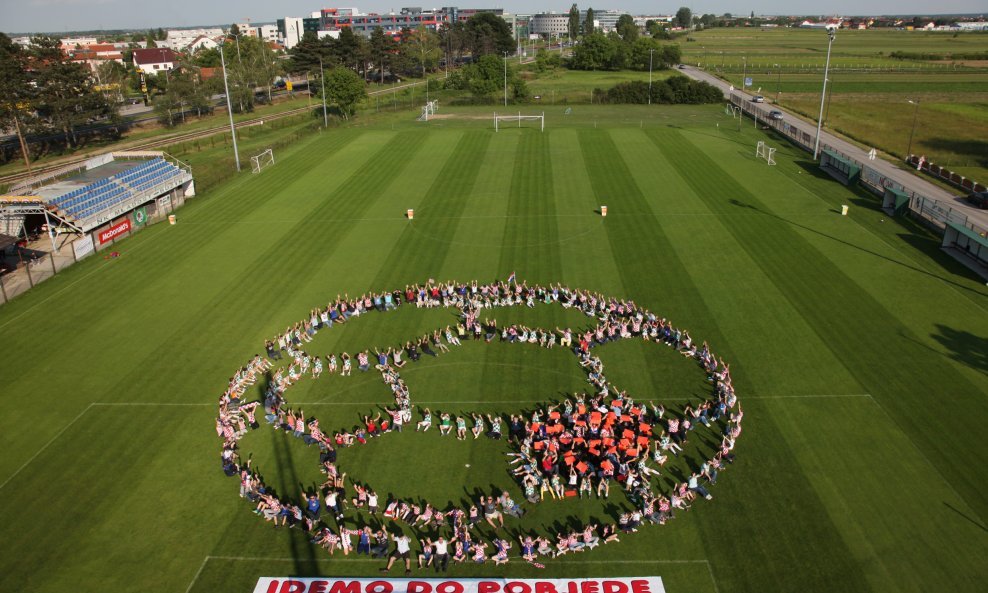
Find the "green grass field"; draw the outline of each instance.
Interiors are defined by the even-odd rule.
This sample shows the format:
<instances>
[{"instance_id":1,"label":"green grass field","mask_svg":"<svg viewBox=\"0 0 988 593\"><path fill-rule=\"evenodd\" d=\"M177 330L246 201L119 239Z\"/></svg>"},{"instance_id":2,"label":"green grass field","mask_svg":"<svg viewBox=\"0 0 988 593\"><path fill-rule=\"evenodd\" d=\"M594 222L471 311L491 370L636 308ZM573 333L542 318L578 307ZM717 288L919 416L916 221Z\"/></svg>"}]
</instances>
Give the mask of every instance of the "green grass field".
<instances>
[{"instance_id":1,"label":"green grass field","mask_svg":"<svg viewBox=\"0 0 988 593\"><path fill-rule=\"evenodd\" d=\"M738 133L719 107L580 107L547 109L546 128L491 130L490 108L446 108L426 125L405 111L314 134L276 152L277 164L258 175L244 174L215 185L178 212L178 225L156 225L117 245L118 259L89 258L0 309L4 411L0 418L0 592L164 592L251 591L259 575L376 575L381 562L325 554L296 531L272 530L237 497L237 482L221 473L214 405L232 373L273 335L340 293L358 294L435 279L504 279L513 271L528 282L561 283L631 299L689 330L729 361L747 418L734 464L712 489L714 496L662 527L649 528L588 554L563 557L540 571L516 560L504 567L455 566L453 575L534 576L661 575L668 591L981 591L988 572L982 555L988 541L982 437L988 388L988 287L938 248L939 240L910 223L886 219L871 196L822 177L806 154L748 127ZM585 385L572 357L556 350L536 356L523 348L468 343L448 355L415 364L402 373L419 404L455 410L513 413ZM340 453L340 467L388 492L454 503L500 487L518 490L504 470L503 446L486 440L457 444L431 434L395 436ZM674 407L708 390L699 369L662 347L620 342L601 351L610 379L641 399L662 399ZM392 399L378 376L303 380L288 396L331 427L350 425ZM394 343L451 320L448 311L404 309L321 332L307 350L321 354ZM243 439L268 483L287 493L320 480L315 451L264 428ZM544 502L513 528L537 529L611 515L627 503L615 489L609 502ZM581 322L556 308L500 312L497 317L547 325ZM753 157L758 139L779 148L774 168ZM192 159L221 159L219 146ZM836 214L841 203L852 205L848 218Z\"/></svg>"},{"instance_id":2,"label":"green grass field","mask_svg":"<svg viewBox=\"0 0 988 593\"><path fill-rule=\"evenodd\" d=\"M888 57L893 51L942 55L978 54L988 51L988 34L874 30L840 30L833 44L827 106L824 117L825 126L869 147L874 147L898 159L906 156L915 113L908 101L920 101L911 151L982 183L988 178L988 144L983 137L988 125L988 89L985 60L898 60ZM815 121L818 115L828 37L820 30L792 28L766 29L746 28L742 29L712 29L691 34L692 41L683 43L683 62L699 65L739 87L744 73L752 78L754 88L773 101L779 96L781 105Z\"/></svg>"}]
</instances>

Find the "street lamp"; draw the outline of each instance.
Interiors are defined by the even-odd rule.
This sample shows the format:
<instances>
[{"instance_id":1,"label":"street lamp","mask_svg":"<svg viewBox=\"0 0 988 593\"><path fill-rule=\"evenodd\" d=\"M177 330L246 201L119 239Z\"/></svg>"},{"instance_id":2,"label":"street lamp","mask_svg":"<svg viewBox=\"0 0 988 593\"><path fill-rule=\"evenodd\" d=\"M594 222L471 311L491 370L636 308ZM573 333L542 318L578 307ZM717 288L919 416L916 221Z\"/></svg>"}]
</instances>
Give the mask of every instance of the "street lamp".
<instances>
[{"instance_id":1,"label":"street lamp","mask_svg":"<svg viewBox=\"0 0 988 593\"><path fill-rule=\"evenodd\" d=\"M743 64L743 70L741 90L743 96L746 90L746 56L742 56Z\"/></svg>"},{"instance_id":2,"label":"street lamp","mask_svg":"<svg viewBox=\"0 0 988 593\"><path fill-rule=\"evenodd\" d=\"M918 111L920 104L920 99L914 100L908 100L908 104L909 103L914 105L914 116L913 120L912 127L909 138L909 142L906 155L907 159L912 155L911 150L912 143L915 130L917 122Z\"/></svg>"},{"instance_id":3,"label":"street lamp","mask_svg":"<svg viewBox=\"0 0 988 593\"><path fill-rule=\"evenodd\" d=\"M652 74L653 54L655 50L654 48L649 50L650 57L649 62L649 76L648 99L648 104L651 105L652 78Z\"/></svg>"},{"instance_id":4,"label":"street lamp","mask_svg":"<svg viewBox=\"0 0 988 593\"><path fill-rule=\"evenodd\" d=\"M504 106L507 107L507 58L508 52L504 52Z\"/></svg>"},{"instance_id":5,"label":"street lamp","mask_svg":"<svg viewBox=\"0 0 988 593\"><path fill-rule=\"evenodd\" d=\"M236 167L237 171L240 172L241 168L237 144L237 140L233 118L232 109L225 65L225 60L223 48L223 43L220 44L221 62L223 73L223 79L231 131Z\"/></svg>"},{"instance_id":6,"label":"street lamp","mask_svg":"<svg viewBox=\"0 0 988 593\"><path fill-rule=\"evenodd\" d=\"M773 64L778 69L777 90L777 97L775 103L778 104L780 99L781 93L781 68L780 64Z\"/></svg>"},{"instance_id":7,"label":"street lamp","mask_svg":"<svg viewBox=\"0 0 988 593\"><path fill-rule=\"evenodd\" d=\"M823 115L824 103L829 72L829 66L832 44L835 38L835 28L828 28L828 48L825 67L823 86L821 96L820 109L813 155L815 161L818 157Z\"/></svg>"}]
</instances>

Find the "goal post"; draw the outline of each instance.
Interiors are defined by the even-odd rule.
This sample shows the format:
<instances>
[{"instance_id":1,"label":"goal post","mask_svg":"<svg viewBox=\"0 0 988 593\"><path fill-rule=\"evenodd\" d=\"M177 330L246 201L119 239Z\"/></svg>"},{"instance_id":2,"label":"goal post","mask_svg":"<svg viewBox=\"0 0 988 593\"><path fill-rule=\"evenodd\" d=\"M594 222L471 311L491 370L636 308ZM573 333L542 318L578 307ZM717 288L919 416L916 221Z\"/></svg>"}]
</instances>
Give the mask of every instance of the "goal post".
<instances>
[{"instance_id":1,"label":"goal post","mask_svg":"<svg viewBox=\"0 0 988 593\"><path fill-rule=\"evenodd\" d=\"M503 127L502 122L517 122L519 129L523 121L538 121L539 125L540 131L544 132L544 112L539 115L524 115L519 112L517 114L507 115L499 114L495 112L494 117L495 131L499 131L500 127Z\"/></svg>"},{"instance_id":2,"label":"goal post","mask_svg":"<svg viewBox=\"0 0 988 593\"><path fill-rule=\"evenodd\" d=\"M774 154L777 149L766 146L765 141L758 141L756 148L756 157L766 160L768 165L775 165Z\"/></svg>"},{"instance_id":3,"label":"goal post","mask_svg":"<svg viewBox=\"0 0 988 593\"><path fill-rule=\"evenodd\" d=\"M264 168L270 165L273 165L275 161L272 148L271 150L270 148L255 156L251 157L252 173L257 174Z\"/></svg>"},{"instance_id":4,"label":"goal post","mask_svg":"<svg viewBox=\"0 0 988 593\"><path fill-rule=\"evenodd\" d=\"M433 100L426 103L422 108L422 112L417 121L428 121L430 115L433 115L438 112L439 108L439 100Z\"/></svg>"}]
</instances>

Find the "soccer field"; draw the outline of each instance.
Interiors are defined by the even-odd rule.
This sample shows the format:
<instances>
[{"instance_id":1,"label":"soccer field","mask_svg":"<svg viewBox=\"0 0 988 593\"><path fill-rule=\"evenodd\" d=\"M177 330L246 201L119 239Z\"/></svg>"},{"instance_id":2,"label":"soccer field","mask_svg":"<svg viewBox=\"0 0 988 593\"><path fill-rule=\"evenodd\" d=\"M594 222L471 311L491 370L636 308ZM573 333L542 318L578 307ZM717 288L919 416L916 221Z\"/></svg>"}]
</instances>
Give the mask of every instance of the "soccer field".
<instances>
[{"instance_id":1,"label":"soccer field","mask_svg":"<svg viewBox=\"0 0 988 593\"><path fill-rule=\"evenodd\" d=\"M721 107L585 107L547 111L545 134L532 125L493 132L489 110L445 108L428 124L395 119L324 131L276 153L277 163L257 175L243 174L180 209L177 226L158 224L118 244L119 259L90 258L1 308L3 410L0 421L0 592L250 592L260 575L376 575L383 563L315 548L299 530L273 529L237 496L239 482L220 471L215 405L232 374L276 334L341 294L357 295L434 279L517 279L589 289L635 302L681 326L728 361L747 419L735 462L692 510L593 551L548 560L542 571L514 558L506 567L455 565L450 573L463 576L661 576L669 593L764 591L981 591L988 576L983 438L988 400L988 288L937 248L938 239L884 216L871 196L823 177L807 155L724 115ZM573 357L560 350L546 352L470 342L446 355L409 365L402 373L420 406L511 414L588 387ZM504 487L523 497L506 469L506 444L483 439L465 442L406 433L340 452L340 467L386 493L457 503ZM662 346L625 342L601 347L610 378L640 400L660 400L673 409L710 393L700 369ZM303 380L290 392L290 401L327 427L354 425L394 400L376 372ZM405 308L321 331L306 350L317 355L395 344L454 320L451 311ZM316 451L263 426L242 441L269 484L288 494L321 482ZM630 505L616 487L607 501L546 500L510 526L510 532L547 530L613 516ZM585 323L574 311L523 307L497 312L498 320L550 326ZM754 157L758 139L778 148L773 168Z\"/></svg>"}]
</instances>

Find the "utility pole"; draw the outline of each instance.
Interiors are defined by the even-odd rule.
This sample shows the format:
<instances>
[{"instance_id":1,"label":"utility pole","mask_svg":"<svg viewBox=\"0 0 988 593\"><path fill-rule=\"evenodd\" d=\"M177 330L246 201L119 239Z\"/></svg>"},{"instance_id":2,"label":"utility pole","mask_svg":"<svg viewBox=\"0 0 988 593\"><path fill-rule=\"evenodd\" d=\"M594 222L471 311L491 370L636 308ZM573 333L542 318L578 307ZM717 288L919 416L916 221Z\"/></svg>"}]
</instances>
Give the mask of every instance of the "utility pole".
<instances>
[{"instance_id":1,"label":"utility pole","mask_svg":"<svg viewBox=\"0 0 988 593\"><path fill-rule=\"evenodd\" d=\"M825 98L829 72L829 66L832 44L835 38L835 28L828 28L828 35L829 39L828 44L828 49L825 67L823 86L821 96L820 108L815 142L813 156L815 161L818 157L821 131Z\"/></svg>"},{"instance_id":2,"label":"utility pole","mask_svg":"<svg viewBox=\"0 0 988 593\"><path fill-rule=\"evenodd\" d=\"M321 89L323 109L324 121L324 128L328 128L328 119L326 99L324 76L323 63L322 59L320 56Z\"/></svg>"},{"instance_id":3,"label":"utility pole","mask_svg":"<svg viewBox=\"0 0 988 593\"><path fill-rule=\"evenodd\" d=\"M652 77L653 55L655 50L654 48L649 50L650 55L649 64L649 77L648 98L648 102L649 106L651 103Z\"/></svg>"},{"instance_id":4,"label":"utility pole","mask_svg":"<svg viewBox=\"0 0 988 593\"><path fill-rule=\"evenodd\" d=\"M507 106L507 58L508 52L504 52L504 106Z\"/></svg>"},{"instance_id":5,"label":"utility pole","mask_svg":"<svg viewBox=\"0 0 988 593\"><path fill-rule=\"evenodd\" d=\"M239 173L241 169L237 144L236 132L233 119L231 101L230 102L229 91L223 46L226 44L221 44L220 47L221 59L221 63L223 71L223 79L231 131L236 168Z\"/></svg>"},{"instance_id":6,"label":"utility pole","mask_svg":"<svg viewBox=\"0 0 988 593\"><path fill-rule=\"evenodd\" d=\"M781 92L781 64L775 64L775 66L778 70L777 89L777 95L775 103L778 105L780 100Z\"/></svg>"}]
</instances>

